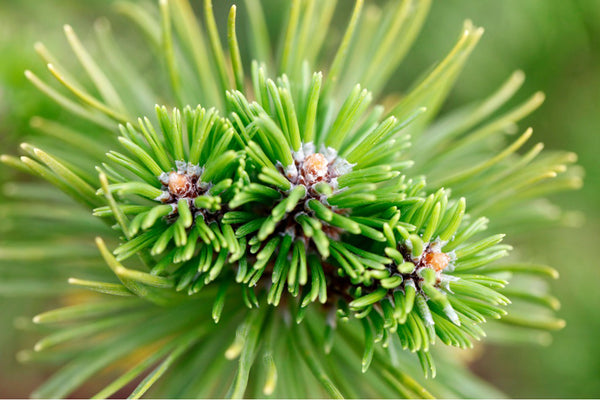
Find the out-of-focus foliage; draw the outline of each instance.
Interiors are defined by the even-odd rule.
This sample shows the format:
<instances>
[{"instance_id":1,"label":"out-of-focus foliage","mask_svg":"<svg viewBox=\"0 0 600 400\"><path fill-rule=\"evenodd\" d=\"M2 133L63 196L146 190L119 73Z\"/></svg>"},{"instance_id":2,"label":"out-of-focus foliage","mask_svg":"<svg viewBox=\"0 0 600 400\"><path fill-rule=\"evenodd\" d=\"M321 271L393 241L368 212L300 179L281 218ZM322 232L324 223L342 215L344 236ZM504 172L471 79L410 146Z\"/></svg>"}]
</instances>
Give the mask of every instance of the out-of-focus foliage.
<instances>
[{"instance_id":1,"label":"out-of-focus foliage","mask_svg":"<svg viewBox=\"0 0 600 400\"><path fill-rule=\"evenodd\" d=\"M34 0L2 0L0 4L0 53L2 57L0 64L0 150L4 152L15 148L19 141L34 132L29 125L31 115L57 115L60 111L60 107L47 97L39 95L39 91L28 82L23 73L25 69L32 68L36 71L44 67L33 48L35 42L42 38L49 44L63 41L64 37L60 28L66 21L77 27L89 26L107 4L107 0L87 0L83 2L75 0L55 0L47 2ZM38 298L27 302L22 298L3 298L0 303L0 326L7 328L0 331L0 398L26 397L45 375L43 367L36 371L32 368L24 367L15 359L16 349L30 346L33 338L13 326L26 322L18 317L35 313L46 300ZM4 182L16 172L8 168L0 168L0 182ZM8 228L4 223L0 221L0 236L4 235ZM0 199L4 194L0 190ZM0 213L0 220L4 219Z\"/></svg>"}]
</instances>

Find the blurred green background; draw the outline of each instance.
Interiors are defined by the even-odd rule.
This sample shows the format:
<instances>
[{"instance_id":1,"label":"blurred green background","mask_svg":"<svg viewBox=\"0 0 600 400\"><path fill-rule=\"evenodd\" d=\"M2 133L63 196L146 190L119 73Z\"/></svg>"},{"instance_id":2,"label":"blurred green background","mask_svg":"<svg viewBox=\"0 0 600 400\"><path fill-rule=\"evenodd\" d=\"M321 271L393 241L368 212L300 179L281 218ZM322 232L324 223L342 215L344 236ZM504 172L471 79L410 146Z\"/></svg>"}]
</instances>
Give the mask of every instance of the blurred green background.
<instances>
[{"instance_id":1,"label":"blurred green background","mask_svg":"<svg viewBox=\"0 0 600 400\"><path fill-rule=\"evenodd\" d=\"M516 69L522 69L527 75L526 84L515 101L520 101L539 89L548 95L545 104L521 125L534 127L535 140L544 142L546 147L575 151L579 156L579 162L586 170L585 186L581 191L557 196L553 199L567 210L579 210L584 216L582 225L575 228L553 228L511 240L523 243L522 259L551 264L561 272L561 278L553 283L553 291L563 304L559 315L567 321L567 328L554 334L553 343L546 347L485 345L476 349L472 369L511 397L600 397L600 289L600 270L595 252L595 240L600 239L600 156L600 0L434 0L430 15L419 38L391 86L402 91L433 63L441 59L454 42L464 19L468 18L486 29L486 33L465 68L444 109L449 109L482 98L493 90ZM72 24L85 40L94 19L99 16L111 16L108 0L51 0L0 0L0 153L15 153L18 139L29 132L29 117L39 113L47 115L58 109L32 88L22 75L25 69L41 70L43 65L33 50L33 44L40 39L52 49L60 49L66 45L61 26L65 23ZM25 367L17 365L14 355L18 349L0 346L0 397L26 396L46 373L30 365ZM0 314L0 341L10 340L23 348L31 344L27 337L18 336L12 328L16 315L32 315L38 308L18 299L3 299ZM5 181L12 171L0 168L0 180ZM351 0L341 0L340 7L351 8Z\"/></svg>"}]
</instances>

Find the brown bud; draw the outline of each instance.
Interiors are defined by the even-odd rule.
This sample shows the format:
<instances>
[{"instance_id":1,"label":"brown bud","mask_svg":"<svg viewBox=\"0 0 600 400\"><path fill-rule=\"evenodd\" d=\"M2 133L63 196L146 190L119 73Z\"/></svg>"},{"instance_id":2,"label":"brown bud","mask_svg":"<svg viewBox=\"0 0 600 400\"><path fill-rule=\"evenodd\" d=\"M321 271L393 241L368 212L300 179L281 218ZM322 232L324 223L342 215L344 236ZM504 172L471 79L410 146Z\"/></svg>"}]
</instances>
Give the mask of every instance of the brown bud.
<instances>
[{"instance_id":1,"label":"brown bud","mask_svg":"<svg viewBox=\"0 0 600 400\"><path fill-rule=\"evenodd\" d=\"M425 254L424 262L425 261L427 267L433 268L436 271L441 271L448 267L450 258L447 254L440 252L429 252Z\"/></svg>"},{"instance_id":2,"label":"brown bud","mask_svg":"<svg viewBox=\"0 0 600 400\"><path fill-rule=\"evenodd\" d=\"M328 162L326 158L323 154L319 153L315 153L306 157L302 167L302 171L305 176L310 176L314 179L318 177L323 177L327 174L328 170Z\"/></svg>"},{"instance_id":3,"label":"brown bud","mask_svg":"<svg viewBox=\"0 0 600 400\"><path fill-rule=\"evenodd\" d=\"M171 194L180 197L185 197L192 192L192 184L191 178L184 174L180 174L176 172L171 172L169 175L169 181L168 188Z\"/></svg>"}]
</instances>

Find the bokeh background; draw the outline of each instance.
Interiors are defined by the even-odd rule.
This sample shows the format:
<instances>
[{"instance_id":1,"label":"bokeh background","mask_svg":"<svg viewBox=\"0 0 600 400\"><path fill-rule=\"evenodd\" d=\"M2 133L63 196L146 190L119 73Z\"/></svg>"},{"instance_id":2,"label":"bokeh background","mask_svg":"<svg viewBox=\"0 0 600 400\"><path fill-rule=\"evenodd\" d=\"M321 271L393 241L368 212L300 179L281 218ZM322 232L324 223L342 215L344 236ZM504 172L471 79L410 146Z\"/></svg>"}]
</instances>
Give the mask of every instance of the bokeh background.
<instances>
[{"instance_id":1,"label":"bokeh background","mask_svg":"<svg viewBox=\"0 0 600 400\"><path fill-rule=\"evenodd\" d=\"M526 72L527 82L514 102L524 99L537 90L545 92L548 98L542 108L526 119L521 126L534 126L535 140L544 142L546 147L575 151L579 156L579 163L587 171L583 190L555 196L553 200L566 209L580 212L571 216L568 227L539 230L534 234L511 239L523 244L522 258L553 265L561 272L561 278L553 283L553 293L563 302L559 315L567 321L567 328L553 334L553 341L547 346L485 344L476 348L472 355L471 369L511 397L587 398L600 396L600 269L596 240L600 239L600 38L600 0L434 0L430 15L418 40L391 85L400 92L449 50L457 36L463 20L468 18L486 29L486 33L473 54L444 108L449 109L483 98L493 90L517 68ZM42 39L49 48L58 49L66 45L61 26L70 23L84 40L94 20L101 15L113 18L109 0L0 0L0 153L14 153L21 137L30 134L29 117L38 114L47 115L58 109L27 82L23 75L25 69L42 70L44 66L33 50L34 41ZM18 316L29 316L49 306L16 298L0 297L0 397L24 397L49 373L32 365L21 366L14 357L18 350L31 345L31 338L16 332L13 326L22 322ZM12 172L0 166L0 181L5 181ZM351 0L340 0L340 7L351 7Z\"/></svg>"}]
</instances>

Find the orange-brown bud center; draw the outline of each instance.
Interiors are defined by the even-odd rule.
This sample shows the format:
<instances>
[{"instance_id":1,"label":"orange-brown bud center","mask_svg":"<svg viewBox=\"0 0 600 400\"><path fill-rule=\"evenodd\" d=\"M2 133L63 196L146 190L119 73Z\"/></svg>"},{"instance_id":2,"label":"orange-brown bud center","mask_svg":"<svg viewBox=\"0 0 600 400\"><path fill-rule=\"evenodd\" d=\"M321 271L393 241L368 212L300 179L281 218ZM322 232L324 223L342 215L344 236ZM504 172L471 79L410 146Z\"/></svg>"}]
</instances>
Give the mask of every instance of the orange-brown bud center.
<instances>
[{"instance_id":1,"label":"orange-brown bud center","mask_svg":"<svg viewBox=\"0 0 600 400\"><path fill-rule=\"evenodd\" d=\"M450 258L447 254L440 252L430 252L425 254L424 259L426 266L433 268L437 272L441 271L448 267Z\"/></svg>"},{"instance_id":2,"label":"orange-brown bud center","mask_svg":"<svg viewBox=\"0 0 600 400\"><path fill-rule=\"evenodd\" d=\"M170 193L177 196L182 197L186 197L186 195L192 191L192 184L191 178L184 174L180 174L176 172L171 172L169 175L169 181L168 188Z\"/></svg>"},{"instance_id":3,"label":"orange-brown bud center","mask_svg":"<svg viewBox=\"0 0 600 400\"><path fill-rule=\"evenodd\" d=\"M328 162L326 158L323 154L319 153L315 153L307 156L304 161L302 168L305 175L311 175L314 177L322 177L326 175L328 170Z\"/></svg>"}]
</instances>

